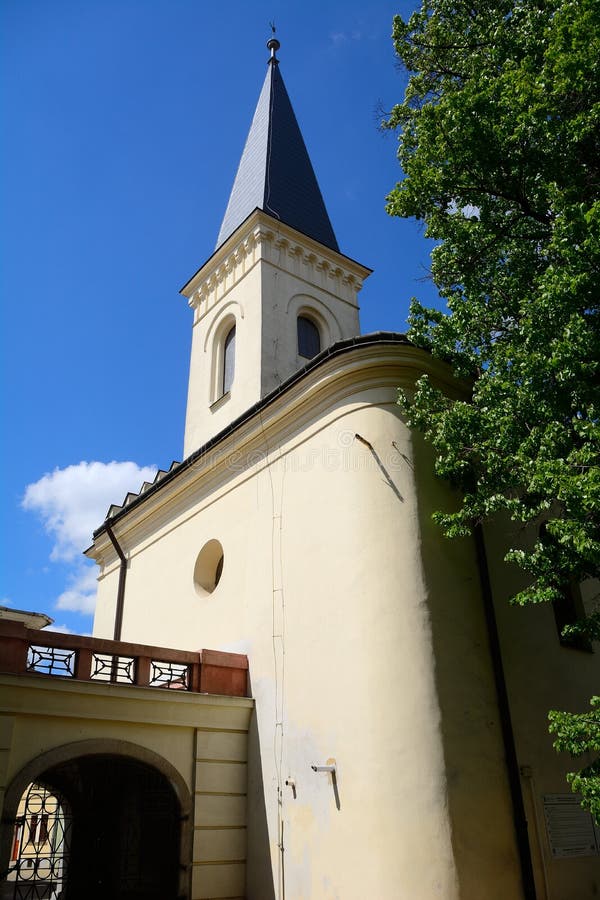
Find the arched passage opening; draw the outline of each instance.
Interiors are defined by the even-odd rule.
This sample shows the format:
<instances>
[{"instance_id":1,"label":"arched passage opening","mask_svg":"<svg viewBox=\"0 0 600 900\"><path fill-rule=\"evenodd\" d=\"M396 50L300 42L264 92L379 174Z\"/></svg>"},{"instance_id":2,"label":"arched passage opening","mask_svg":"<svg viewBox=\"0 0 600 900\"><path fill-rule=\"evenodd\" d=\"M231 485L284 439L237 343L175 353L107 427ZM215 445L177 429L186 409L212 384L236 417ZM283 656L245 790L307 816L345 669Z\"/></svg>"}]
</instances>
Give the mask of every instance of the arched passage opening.
<instances>
[{"instance_id":1,"label":"arched passage opening","mask_svg":"<svg viewBox=\"0 0 600 900\"><path fill-rule=\"evenodd\" d=\"M21 792L14 819L6 824L11 828L8 874L0 890L0 899L25 900L49 897L64 900L179 900L188 896L186 871L181 846L187 840L182 830L188 816L170 779L147 761L122 754L95 752L63 759L47 766Z\"/></svg>"}]
</instances>

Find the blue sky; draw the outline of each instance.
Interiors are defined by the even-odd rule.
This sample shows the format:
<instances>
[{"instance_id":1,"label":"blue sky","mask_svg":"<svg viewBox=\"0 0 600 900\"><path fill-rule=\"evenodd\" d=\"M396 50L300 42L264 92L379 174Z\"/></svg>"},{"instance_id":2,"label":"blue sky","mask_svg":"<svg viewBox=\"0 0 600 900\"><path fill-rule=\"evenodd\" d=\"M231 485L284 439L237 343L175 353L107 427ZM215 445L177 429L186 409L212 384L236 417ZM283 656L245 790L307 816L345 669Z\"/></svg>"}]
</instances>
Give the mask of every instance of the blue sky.
<instances>
[{"instance_id":1,"label":"blue sky","mask_svg":"<svg viewBox=\"0 0 600 900\"><path fill-rule=\"evenodd\" d=\"M0 68L2 137L1 186L3 423L2 572L0 604L48 613L61 626L80 632L91 631L95 570L81 555L110 504L139 487L152 468L181 458L192 313L178 290L212 252L265 71L270 20L276 22L282 71L342 252L375 269L360 297L362 330L405 330L409 297L436 303L436 291L425 279L431 249L418 224L387 217L384 198L401 175L396 158L396 137L378 131L379 112L401 99L406 78L397 67L390 37L394 12L408 14L416 3L260 0L219 4L186 0L4 0L0 5L2 40Z\"/></svg>"}]
</instances>

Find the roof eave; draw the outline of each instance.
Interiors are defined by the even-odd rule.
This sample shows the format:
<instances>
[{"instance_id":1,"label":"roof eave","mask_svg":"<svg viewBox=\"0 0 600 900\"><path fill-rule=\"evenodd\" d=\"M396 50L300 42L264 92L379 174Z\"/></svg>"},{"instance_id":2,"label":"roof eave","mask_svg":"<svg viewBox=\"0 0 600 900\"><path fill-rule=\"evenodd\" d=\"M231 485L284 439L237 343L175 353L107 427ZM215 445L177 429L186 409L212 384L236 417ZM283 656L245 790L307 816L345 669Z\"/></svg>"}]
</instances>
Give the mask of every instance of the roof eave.
<instances>
[{"instance_id":1,"label":"roof eave","mask_svg":"<svg viewBox=\"0 0 600 900\"><path fill-rule=\"evenodd\" d=\"M276 400L280 395L289 390L316 368L324 364L332 358L371 344L400 344L411 347L430 356L428 352L416 347L404 334L395 332L376 332L340 341L325 349L277 387L190 455L157 482L105 521L93 534L94 542L106 529L106 525L116 523L184 472L195 465L200 459L206 457L217 445ZM90 556L91 546L85 553Z\"/></svg>"},{"instance_id":2,"label":"roof eave","mask_svg":"<svg viewBox=\"0 0 600 900\"><path fill-rule=\"evenodd\" d=\"M291 232L301 236L302 240L309 242L322 253L338 257L348 265L357 269L357 273L364 279L374 272L372 268L365 266L354 259L321 243L314 238L259 208L257 206L235 230L213 253L180 289L179 293L187 298L189 298L203 278L206 269L215 267L219 262L221 257L225 258L242 238L244 232L249 231L262 217L266 220Z\"/></svg>"}]
</instances>

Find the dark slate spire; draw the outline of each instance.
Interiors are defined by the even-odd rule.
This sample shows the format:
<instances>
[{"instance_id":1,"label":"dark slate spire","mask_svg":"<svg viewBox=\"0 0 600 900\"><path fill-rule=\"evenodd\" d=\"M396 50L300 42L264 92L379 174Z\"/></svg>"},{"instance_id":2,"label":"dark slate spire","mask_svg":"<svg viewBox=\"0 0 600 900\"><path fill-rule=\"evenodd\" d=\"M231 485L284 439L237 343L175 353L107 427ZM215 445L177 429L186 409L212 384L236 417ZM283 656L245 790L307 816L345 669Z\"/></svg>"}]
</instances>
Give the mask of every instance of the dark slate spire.
<instances>
[{"instance_id":1,"label":"dark slate spire","mask_svg":"<svg viewBox=\"0 0 600 900\"><path fill-rule=\"evenodd\" d=\"M279 70L279 62L275 54L280 45L274 37L267 45L271 52L267 73L240 162L217 242L218 248L254 210L258 208L334 250L340 252L304 141Z\"/></svg>"}]
</instances>

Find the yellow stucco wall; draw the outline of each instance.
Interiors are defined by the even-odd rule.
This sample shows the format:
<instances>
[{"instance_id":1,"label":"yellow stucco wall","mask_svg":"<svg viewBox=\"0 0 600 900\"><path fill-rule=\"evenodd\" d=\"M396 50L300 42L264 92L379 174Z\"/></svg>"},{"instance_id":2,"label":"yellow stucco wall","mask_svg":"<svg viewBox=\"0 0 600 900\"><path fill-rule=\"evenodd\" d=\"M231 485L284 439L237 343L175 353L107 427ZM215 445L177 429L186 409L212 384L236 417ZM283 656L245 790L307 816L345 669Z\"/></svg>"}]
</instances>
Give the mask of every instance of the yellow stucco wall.
<instances>
[{"instance_id":1,"label":"yellow stucco wall","mask_svg":"<svg viewBox=\"0 0 600 900\"><path fill-rule=\"evenodd\" d=\"M297 898L470 898L519 898L521 890L499 723L473 552L469 542L450 548L430 525L429 511L447 498L395 406L396 385L413 379L415 368L426 365L441 379L445 371L413 348L377 346L328 362L213 451L169 487L114 526L129 559L122 638L151 642L157 639L188 650L206 646L248 654L257 725L250 738L248 898L263 900L279 891L285 870L285 895ZM98 540L95 552L104 565L94 632L111 634L117 570L107 541ZM222 542L225 560L221 582L212 594L197 592L192 578L199 549L211 538ZM337 762L336 791L329 775L313 772L309 766L329 760Z\"/></svg>"},{"instance_id":2,"label":"yellow stucco wall","mask_svg":"<svg viewBox=\"0 0 600 900\"><path fill-rule=\"evenodd\" d=\"M548 733L547 712L552 709L579 712L589 710L589 700L600 684L600 664L597 643L592 653L561 646L551 606L547 605L521 607L510 605L509 598L526 585L518 567L504 564L502 560L509 548L525 538L503 519L498 519L494 527L486 529L490 571L502 648L519 764L522 768L522 787L530 829L533 861L539 898L554 900L570 900L596 897L600 892L600 858L596 856L569 858L553 858L544 821L543 795L570 793L565 774L586 764L587 760L572 760L568 754L558 754L551 749L553 737ZM597 603L600 596L600 584L588 582L588 593Z\"/></svg>"},{"instance_id":3,"label":"yellow stucco wall","mask_svg":"<svg viewBox=\"0 0 600 900\"><path fill-rule=\"evenodd\" d=\"M6 789L17 795L50 765L96 752L135 758L157 767L172 783L189 823L187 844L182 845L183 889L190 900L244 896L246 848L247 734L253 706L252 700L156 689L71 681L34 675L18 676L0 675L0 785L3 803ZM2 848L6 855L12 831L5 809Z\"/></svg>"}]
</instances>

